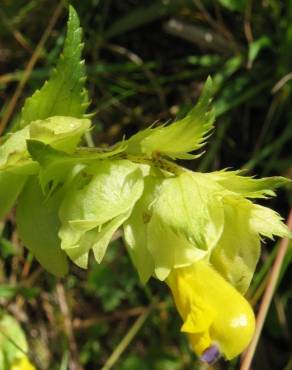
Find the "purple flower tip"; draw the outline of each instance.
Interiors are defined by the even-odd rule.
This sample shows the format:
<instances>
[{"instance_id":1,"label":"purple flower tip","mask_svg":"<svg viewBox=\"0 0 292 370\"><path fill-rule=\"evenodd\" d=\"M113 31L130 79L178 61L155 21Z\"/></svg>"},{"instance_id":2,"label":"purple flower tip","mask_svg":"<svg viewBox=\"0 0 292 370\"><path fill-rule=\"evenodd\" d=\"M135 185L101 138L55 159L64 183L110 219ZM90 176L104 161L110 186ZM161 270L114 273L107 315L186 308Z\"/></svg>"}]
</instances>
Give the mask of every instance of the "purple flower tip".
<instances>
[{"instance_id":1,"label":"purple flower tip","mask_svg":"<svg viewBox=\"0 0 292 370\"><path fill-rule=\"evenodd\" d=\"M220 356L220 352L217 346L215 345L211 345L213 346L208 347L203 353L200 358L200 360L209 364L211 364L217 361Z\"/></svg>"}]
</instances>

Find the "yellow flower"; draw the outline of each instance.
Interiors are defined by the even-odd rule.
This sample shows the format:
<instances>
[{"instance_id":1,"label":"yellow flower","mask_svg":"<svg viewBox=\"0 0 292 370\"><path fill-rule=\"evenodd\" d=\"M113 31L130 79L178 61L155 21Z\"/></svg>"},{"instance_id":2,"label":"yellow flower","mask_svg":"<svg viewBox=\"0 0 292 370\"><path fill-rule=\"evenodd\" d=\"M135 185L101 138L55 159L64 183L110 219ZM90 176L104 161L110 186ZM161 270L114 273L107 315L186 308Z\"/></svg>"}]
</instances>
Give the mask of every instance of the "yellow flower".
<instances>
[{"instance_id":1,"label":"yellow flower","mask_svg":"<svg viewBox=\"0 0 292 370\"><path fill-rule=\"evenodd\" d=\"M187 267L173 269L166 281L171 289L178 310L184 322L181 331L188 333L192 347L195 352L203 361L212 362L221 354L229 360L235 357L243 351L249 343L253 335L255 326L255 320L253 311L249 304L241 294L234 288L218 273L207 263L202 261Z\"/></svg>"},{"instance_id":2,"label":"yellow flower","mask_svg":"<svg viewBox=\"0 0 292 370\"><path fill-rule=\"evenodd\" d=\"M32 365L27 357L23 357L21 358L17 358L19 359L15 360L10 369L11 370L36 370L36 368Z\"/></svg>"}]
</instances>

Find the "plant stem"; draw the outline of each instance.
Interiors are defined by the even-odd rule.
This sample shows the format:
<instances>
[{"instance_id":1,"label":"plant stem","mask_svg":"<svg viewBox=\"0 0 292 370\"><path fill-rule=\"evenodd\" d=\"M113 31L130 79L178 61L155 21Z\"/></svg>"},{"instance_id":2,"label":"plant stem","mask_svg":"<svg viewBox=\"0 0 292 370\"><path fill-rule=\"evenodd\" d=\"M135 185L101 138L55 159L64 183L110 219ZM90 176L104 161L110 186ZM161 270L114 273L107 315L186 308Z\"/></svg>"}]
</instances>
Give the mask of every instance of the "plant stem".
<instances>
[{"instance_id":1,"label":"plant stem","mask_svg":"<svg viewBox=\"0 0 292 370\"><path fill-rule=\"evenodd\" d=\"M122 354L128 346L140 329L146 320L150 313L154 305L155 304L151 304L148 308L145 309L144 313L142 313L134 323L130 329L122 339L115 349L114 350L104 365L101 369L102 370L110 370L118 360Z\"/></svg>"},{"instance_id":2,"label":"plant stem","mask_svg":"<svg viewBox=\"0 0 292 370\"><path fill-rule=\"evenodd\" d=\"M175 163L165 159L158 157L151 157L140 155L136 155L126 154L122 153L120 156L121 158L130 160L133 162L142 164L151 165L160 169L171 173L177 176L186 170L184 167L180 166Z\"/></svg>"}]
</instances>

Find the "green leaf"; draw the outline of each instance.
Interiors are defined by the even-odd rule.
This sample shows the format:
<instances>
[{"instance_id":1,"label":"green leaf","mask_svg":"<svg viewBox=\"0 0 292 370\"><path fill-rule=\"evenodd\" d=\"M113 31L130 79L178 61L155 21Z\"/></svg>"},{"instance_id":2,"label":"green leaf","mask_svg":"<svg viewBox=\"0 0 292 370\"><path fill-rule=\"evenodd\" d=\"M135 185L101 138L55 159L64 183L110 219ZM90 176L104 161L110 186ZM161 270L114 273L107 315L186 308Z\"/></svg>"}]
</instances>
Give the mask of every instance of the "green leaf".
<instances>
[{"instance_id":1,"label":"green leaf","mask_svg":"<svg viewBox=\"0 0 292 370\"><path fill-rule=\"evenodd\" d=\"M5 285L1 284L0 287L0 298L9 299L13 298L17 295L19 291L19 287L9 285Z\"/></svg>"},{"instance_id":2,"label":"green leaf","mask_svg":"<svg viewBox=\"0 0 292 370\"><path fill-rule=\"evenodd\" d=\"M248 61L251 66L253 62L254 62L261 51L262 49L267 48L271 46L271 40L265 35L263 36L249 44L248 55Z\"/></svg>"},{"instance_id":3,"label":"green leaf","mask_svg":"<svg viewBox=\"0 0 292 370\"><path fill-rule=\"evenodd\" d=\"M25 126L25 128L14 133L9 133L2 139L3 141L0 146L0 168L3 168L8 162L13 163L17 161L24 156L26 149L26 141L29 137L29 128Z\"/></svg>"},{"instance_id":4,"label":"green leaf","mask_svg":"<svg viewBox=\"0 0 292 370\"><path fill-rule=\"evenodd\" d=\"M15 296L19 294L26 298L35 298L38 294L39 296L40 290L37 288L29 288L21 286L18 283L17 286L9 285L5 285L1 284L0 287L0 297L6 299L11 299L15 297Z\"/></svg>"},{"instance_id":5,"label":"green leaf","mask_svg":"<svg viewBox=\"0 0 292 370\"><path fill-rule=\"evenodd\" d=\"M81 53L83 48L82 39L82 31L80 27L79 20L76 12L72 6L70 6L67 28L67 34L63 51L58 61L57 66L49 80L45 83L41 89L36 91L32 96L26 100L21 114L20 127L24 127L33 121L59 115L64 116L70 116L78 118L82 118L89 104L87 93L85 90L85 70L84 63L81 59Z\"/></svg>"},{"instance_id":6,"label":"green leaf","mask_svg":"<svg viewBox=\"0 0 292 370\"><path fill-rule=\"evenodd\" d=\"M7 259L9 257L17 254L16 246L4 236L0 236L0 245L1 255L3 259Z\"/></svg>"},{"instance_id":7,"label":"green leaf","mask_svg":"<svg viewBox=\"0 0 292 370\"><path fill-rule=\"evenodd\" d=\"M19 175L23 175L25 177L36 172L38 165L33 163L32 162L26 149L26 141L29 137L29 127L26 127L14 133L10 133L2 138L2 142L0 146L0 169L1 173L10 172Z\"/></svg>"},{"instance_id":8,"label":"green leaf","mask_svg":"<svg viewBox=\"0 0 292 370\"><path fill-rule=\"evenodd\" d=\"M93 248L94 253L98 263L102 259L110 239L114 232L128 216L135 203L141 195L143 190L143 178L142 173L138 166L126 160L104 160L97 164L86 168L77 175L66 191L66 195L63 201L59 212L62 224L59 234L62 241L62 247L73 259L79 266L86 267L89 249Z\"/></svg>"},{"instance_id":9,"label":"green leaf","mask_svg":"<svg viewBox=\"0 0 292 370\"><path fill-rule=\"evenodd\" d=\"M50 198L46 198L43 193L36 177L32 177L27 182L19 198L17 207L16 220L19 234L24 244L46 270L57 276L62 276L66 274L68 270L68 265L66 255L61 249L61 244L58 235L60 224L58 213L59 208L63 195L61 191L57 192Z\"/></svg>"},{"instance_id":10,"label":"green leaf","mask_svg":"<svg viewBox=\"0 0 292 370\"><path fill-rule=\"evenodd\" d=\"M27 175L31 173L29 169L26 174L25 171L29 168L25 166L31 162L28 158L28 154L26 154L26 140L29 136L29 128L25 128L13 134L8 134L4 137L1 138L0 153L0 218L3 218L10 210L13 206L27 178Z\"/></svg>"},{"instance_id":11,"label":"green leaf","mask_svg":"<svg viewBox=\"0 0 292 370\"><path fill-rule=\"evenodd\" d=\"M44 141L45 143L49 143L55 148L62 149L63 151L72 152L76 147L81 137L90 127L90 121L86 119L80 119L69 117L56 116L43 120L38 120L31 123L22 129L13 133L6 135L2 140L0 148L0 217L2 217L11 209L17 198L28 176L37 173L39 169L39 164L31 160L27 147L27 143L28 139L32 138Z\"/></svg>"},{"instance_id":12,"label":"green leaf","mask_svg":"<svg viewBox=\"0 0 292 370\"><path fill-rule=\"evenodd\" d=\"M55 148L60 149L66 152L70 152L74 151L82 136L90 128L90 121L87 119L80 119L72 117L54 116L46 119L34 121L22 129L11 134L6 135L0 147L0 170L8 170L11 172L30 174L35 172L35 167L39 167L37 165L32 163L27 150L27 141L30 139L36 139L50 144Z\"/></svg>"},{"instance_id":13,"label":"green leaf","mask_svg":"<svg viewBox=\"0 0 292 370\"><path fill-rule=\"evenodd\" d=\"M70 153L74 152L82 136L89 130L90 126L90 121L87 119L81 119L72 117L60 116L53 116L46 119L33 121L29 126L30 139L37 140L49 144L54 148Z\"/></svg>"},{"instance_id":14,"label":"green leaf","mask_svg":"<svg viewBox=\"0 0 292 370\"><path fill-rule=\"evenodd\" d=\"M0 363L1 369L5 370L9 370L14 362L18 359L25 357L28 350L28 345L26 340L25 335L19 324L12 316L2 312L0 314Z\"/></svg>"},{"instance_id":15,"label":"green leaf","mask_svg":"<svg viewBox=\"0 0 292 370\"><path fill-rule=\"evenodd\" d=\"M245 0L219 0L220 4L228 9L232 11L236 11L241 12L244 10L245 6Z\"/></svg>"},{"instance_id":16,"label":"green leaf","mask_svg":"<svg viewBox=\"0 0 292 370\"><path fill-rule=\"evenodd\" d=\"M23 176L11 173L5 172L0 172L0 219L2 219L10 210L13 206L18 196L19 195L26 180L26 176Z\"/></svg>"},{"instance_id":17,"label":"green leaf","mask_svg":"<svg viewBox=\"0 0 292 370\"><path fill-rule=\"evenodd\" d=\"M210 108L212 93L212 83L211 78L208 78L205 85L199 100L195 107L188 113L186 117L167 126L163 126L154 128L149 128L133 136L126 142L128 146L126 152L130 154L145 154L148 156L154 156L158 155L167 156L173 159L192 159L199 156L188 153L200 149L204 144L213 126L215 117L214 110Z\"/></svg>"}]
</instances>

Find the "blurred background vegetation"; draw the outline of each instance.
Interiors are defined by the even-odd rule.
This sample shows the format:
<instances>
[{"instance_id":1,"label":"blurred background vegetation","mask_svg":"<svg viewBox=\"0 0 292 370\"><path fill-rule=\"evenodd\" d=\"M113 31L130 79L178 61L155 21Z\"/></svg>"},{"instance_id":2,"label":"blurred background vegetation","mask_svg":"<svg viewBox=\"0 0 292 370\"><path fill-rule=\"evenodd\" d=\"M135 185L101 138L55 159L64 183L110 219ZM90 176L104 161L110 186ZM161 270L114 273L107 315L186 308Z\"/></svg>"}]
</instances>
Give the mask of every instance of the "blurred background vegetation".
<instances>
[{"instance_id":1,"label":"blurred background vegetation","mask_svg":"<svg viewBox=\"0 0 292 370\"><path fill-rule=\"evenodd\" d=\"M183 164L199 171L208 171L226 167L247 169L248 173L262 176L279 175L292 176L292 0L286 0L81 0L71 1L79 14L84 31L86 63L94 126L93 139L98 146L113 142L138 131L157 121L165 122L185 114L193 105L207 76L211 74L215 85L216 130L210 139L204 156L198 160ZM59 280L48 274L34 261L21 244L14 228L14 216L13 211L0 225L0 305L21 323L27 334L30 345L30 356L40 370L116 369L121 370L183 370L206 369L190 351L187 340L179 331L181 323L165 286L153 280L147 287L141 285L126 253L121 238L113 241L103 264L98 266L94 261L87 272L72 266L68 277ZM27 62L33 56L36 46L52 20L52 15L61 2L54 0L1 0L0 6L0 114L2 119L7 113L7 105L27 70ZM280 279L257 350L252 370L292 370L292 249L290 245L283 265ZM15 115L26 97L39 87L49 75L63 44L67 13L65 4L45 44L14 111ZM248 296L256 311L267 281L266 277L276 255L278 243L264 243L262 257ZM287 217L292 193L288 189L280 191L278 199L266 202ZM238 359L231 363L219 362L212 368L232 370L241 368Z\"/></svg>"}]
</instances>

